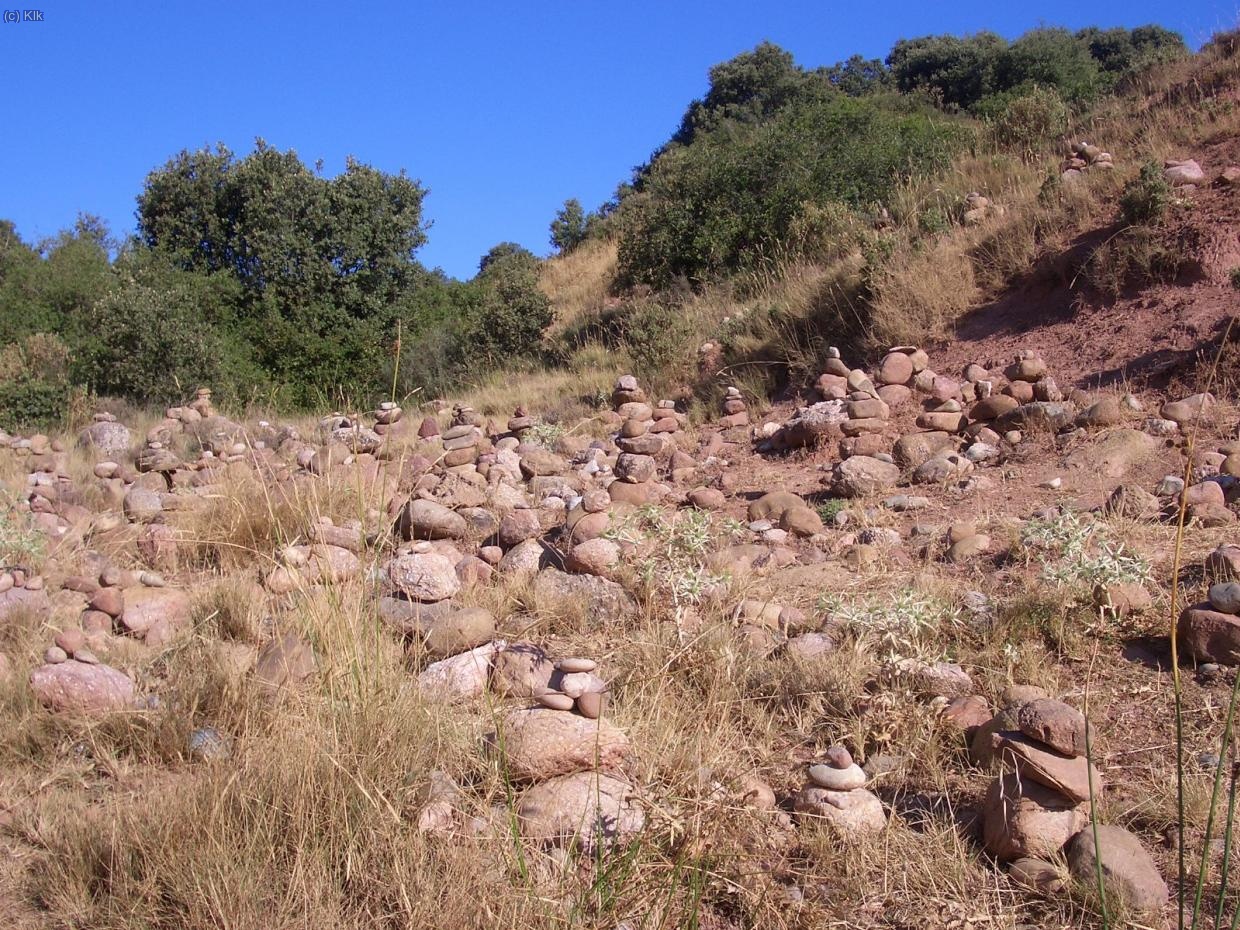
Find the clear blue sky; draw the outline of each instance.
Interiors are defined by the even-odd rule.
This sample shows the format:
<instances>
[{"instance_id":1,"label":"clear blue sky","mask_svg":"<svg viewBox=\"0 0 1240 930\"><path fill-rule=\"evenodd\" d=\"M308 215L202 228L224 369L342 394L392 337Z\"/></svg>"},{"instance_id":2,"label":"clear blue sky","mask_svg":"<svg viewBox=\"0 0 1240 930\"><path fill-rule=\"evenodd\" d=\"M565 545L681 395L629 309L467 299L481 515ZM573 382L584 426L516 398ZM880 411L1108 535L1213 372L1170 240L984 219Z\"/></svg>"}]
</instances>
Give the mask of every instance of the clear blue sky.
<instances>
[{"instance_id":1,"label":"clear blue sky","mask_svg":"<svg viewBox=\"0 0 1240 930\"><path fill-rule=\"evenodd\" d=\"M806 66L828 65L853 53L882 58L898 38L989 29L1010 37L1036 25L1137 25L1153 21L1182 32L1195 49L1214 31L1236 24L1237 0L1044 2L765 2L659 0L352 3L217 3L20 0L42 10L44 22L0 23L0 64L9 76L0 117L0 218L12 219L25 239L36 240L72 223L79 210L103 216L117 233L133 231L134 199L147 172L180 150L219 141L244 154L258 136L336 174L349 154L387 171L405 168L431 190L424 207L433 224L420 259L461 278L473 275L479 256L498 241L515 240L543 255L547 250L547 225L558 206L571 195L595 207L674 130L687 102L706 91L706 69L768 38L790 50Z\"/></svg>"}]
</instances>

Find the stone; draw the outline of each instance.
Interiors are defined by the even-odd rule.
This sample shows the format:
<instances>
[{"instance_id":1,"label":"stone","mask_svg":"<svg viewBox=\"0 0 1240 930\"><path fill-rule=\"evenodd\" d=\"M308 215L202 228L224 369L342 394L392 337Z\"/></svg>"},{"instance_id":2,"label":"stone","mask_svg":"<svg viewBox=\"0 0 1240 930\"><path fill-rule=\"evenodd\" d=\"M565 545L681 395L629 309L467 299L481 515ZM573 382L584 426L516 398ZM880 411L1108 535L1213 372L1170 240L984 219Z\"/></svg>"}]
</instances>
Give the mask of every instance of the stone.
<instances>
[{"instance_id":1,"label":"stone","mask_svg":"<svg viewBox=\"0 0 1240 930\"><path fill-rule=\"evenodd\" d=\"M550 609L566 612L582 612L589 622L597 628L637 614L637 603L625 588L616 582L596 575L570 574L549 566L538 573L533 582L531 592L538 602Z\"/></svg>"},{"instance_id":2,"label":"stone","mask_svg":"<svg viewBox=\"0 0 1240 930\"><path fill-rule=\"evenodd\" d=\"M466 519L458 513L432 500L414 499L409 502L402 511L398 529L402 538L408 540L462 539L467 535L468 527Z\"/></svg>"},{"instance_id":3,"label":"stone","mask_svg":"<svg viewBox=\"0 0 1240 930\"><path fill-rule=\"evenodd\" d=\"M939 453L954 449L955 446L950 433L935 431L933 432L921 432L906 434L897 440L892 449L892 454L896 463L905 468L915 468Z\"/></svg>"},{"instance_id":4,"label":"stone","mask_svg":"<svg viewBox=\"0 0 1240 930\"><path fill-rule=\"evenodd\" d=\"M924 462L915 469L912 478L915 483L924 484L940 484L961 477L973 469L973 463L966 458L954 452L941 452Z\"/></svg>"},{"instance_id":5,"label":"stone","mask_svg":"<svg viewBox=\"0 0 1240 930\"><path fill-rule=\"evenodd\" d=\"M1057 752L1070 756L1083 756L1086 752L1086 720L1082 713L1064 702L1048 698L1037 698L1021 705L1016 714L1018 728L1025 736L1044 744Z\"/></svg>"},{"instance_id":6,"label":"stone","mask_svg":"<svg viewBox=\"0 0 1240 930\"><path fill-rule=\"evenodd\" d=\"M1067 845L1066 856L1070 872L1081 884L1097 886L1097 869L1101 868L1103 885L1109 897L1123 901L1126 906L1143 914L1158 915L1169 900L1169 890L1150 855L1135 835L1120 826L1099 824L1095 827L1087 827L1076 834Z\"/></svg>"},{"instance_id":7,"label":"stone","mask_svg":"<svg viewBox=\"0 0 1240 930\"><path fill-rule=\"evenodd\" d=\"M979 695L964 695L950 700L943 710L943 719L961 730L968 738L979 728L991 720L992 712L985 698Z\"/></svg>"},{"instance_id":8,"label":"stone","mask_svg":"<svg viewBox=\"0 0 1240 930\"><path fill-rule=\"evenodd\" d=\"M1080 469L1099 473L1112 478L1122 478L1132 466L1154 452L1155 443L1147 433L1129 428L1111 430L1093 442L1068 456L1066 463L1069 468Z\"/></svg>"},{"instance_id":9,"label":"stone","mask_svg":"<svg viewBox=\"0 0 1240 930\"><path fill-rule=\"evenodd\" d=\"M120 618L121 625L130 632L149 639L152 631L159 628L160 638L164 643L174 634L189 627L192 621L192 602L187 593L179 589L165 588L140 587L128 590L125 597L124 610Z\"/></svg>"},{"instance_id":10,"label":"stone","mask_svg":"<svg viewBox=\"0 0 1240 930\"><path fill-rule=\"evenodd\" d=\"M1084 806L1032 780L1023 780L1015 773L1005 773L993 782L985 798L981 813L983 845L990 853L1000 860L1009 861L1024 858L1048 859L1054 856L1089 820Z\"/></svg>"},{"instance_id":11,"label":"stone","mask_svg":"<svg viewBox=\"0 0 1240 930\"><path fill-rule=\"evenodd\" d=\"M886 827L886 816L880 800L871 792L863 788L850 791L835 791L809 783L794 798L794 810L804 818L821 819L846 836L863 836L880 832Z\"/></svg>"},{"instance_id":12,"label":"stone","mask_svg":"<svg viewBox=\"0 0 1240 930\"><path fill-rule=\"evenodd\" d=\"M1207 578L1210 582L1233 580L1240 580L1240 546L1228 544L1221 544L1206 558L1205 569Z\"/></svg>"},{"instance_id":13,"label":"stone","mask_svg":"<svg viewBox=\"0 0 1240 930\"><path fill-rule=\"evenodd\" d=\"M418 675L416 681L418 693L427 700L436 703L452 703L473 699L485 693L492 660L502 645L497 641L492 641L465 652L440 660L429 665Z\"/></svg>"},{"instance_id":14,"label":"stone","mask_svg":"<svg viewBox=\"0 0 1240 930\"><path fill-rule=\"evenodd\" d=\"M525 541L541 535L541 527L537 511L529 509L515 509L504 515L500 521L498 532L498 540L501 546L506 549Z\"/></svg>"},{"instance_id":15,"label":"stone","mask_svg":"<svg viewBox=\"0 0 1240 930\"><path fill-rule=\"evenodd\" d=\"M591 855L634 837L645 825L644 813L634 803L631 787L625 781L605 774L582 772L556 777L526 789L517 801L516 810L519 831L523 838L541 844L574 845L584 854Z\"/></svg>"},{"instance_id":16,"label":"stone","mask_svg":"<svg viewBox=\"0 0 1240 930\"><path fill-rule=\"evenodd\" d=\"M429 550L398 555L387 565L387 575L393 586L413 600L434 602L448 599L460 591L461 583L455 571L455 562L442 555Z\"/></svg>"},{"instance_id":17,"label":"stone","mask_svg":"<svg viewBox=\"0 0 1240 930\"><path fill-rule=\"evenodd\" d=\"M1076 801L1088 801L1092 795L1099 795L1105 787L1102 777L1084 756L1070 757L1050 750L1020 733L1005 731L997 735L997 750L1001 759L1015 767L1017 774L1026 780L1032 780Z\"/></svg>"},{"instance_id":18,"label":"stone","mask_svg":"<svg viewBox=\"0 0 1240 930\"><path fill-rule=\"evenodd\" d=\"M629 483L640 484L652 481L656 477L657 469L653 456L630 453L622 453L618 456L614 471L618 479Z\"/></svg>"},{"instance_id":19,"label":"stone","mask_svg":"<svg viewBox=\"0 0 1240 930\"><path fill-rule=\"evenodd\" d=\"M798 537L807 538L822 533L824 529L822 519L816 511L804 505L789 508L783 513L779 520L780 527Z\"/></svg>"},{"instance_id":20,"label":"stone","mask_svg":"<svg viewBox=\"0 0 1240 930\"><path fill-rule=\"evenodd\" d=\"M109 666L70 659L54 664L43 665L30 673L30 684L39 702L53 711L96 717L133 707L135 693L134 682L122 672Z\"/></svg>"},{"instance_id":21,"label":"stone","mask_svg":"<svg viewBox=\"0 0 1240 930\"><path fill-rule=\"evenodd\" d=\"M555 691L546 691L536 696L536 700L539 705L553 710L564 711L569 711L573 709L575 705L575 699L566 694Z\"/></svg>"},{"instance_id":22,"label":"stone","mask_svg":"<svg viewBox=\"0 0 1240 930\"><path fill-rule=\"evenodd\" d=\"M547 449L535 448L521 454L519 469L527 479L539 476L551 476L565 474L569 469L569 463L563 458Z\"/></svg>"},{"instance_id":23,"label":"stone","mask_svg":"<svg viewBox=\"0 0 1240 930\"><path fill-rule=\"evenodd\" d=\"M579 696L576 700L577 710L585 717L591 719L598 719L603 713L606 708L608 697L607 692L595 691L587 691Z\"/></svg>"},{"instance_id":24,"label":"stone","mask_svg":"<svg viewBox=\"0 0 1240 930\"><path fill-rule=\"evenodd\" d=\"M838 768L828 765L810 765L808 772L810 780L818 786L836 791L849 791L864 787L867 780L866 773L857 764L853 763L845 768Z\"/></svg>"},{"instance_id":25,"label":"stone","mask_svg":"<svg viewBox=\"0 0 1240 930\"><path fill-rule=\"evenodd\" d=\"M1240 614L1240 582L1229 581L1227 582L1216 582L1209 588L1209 600L1214 610L1227 614L1235 615Z\"/></svg>"},{"instance_id":26,"label":"stone","mask_svg":"<svg viewBox=\"0 0 1240 930\"><path fill-rule=\"evenodd\" d=\"M484 608L473 607L450 612L429 621L421 631L426 646L433 656L444 657L458 654L489 642L494 638L496 625L494 616Z\"/></svg>"},{"instance_id":27,"label":"stone","mask_svg":"<svg viewBox=\"0 0 1240 930\"><path fill-rule=\"evenodd\" d=\"M848 498L870 496L894 486L899 479L900 471L896 465L868 456L854 456L836 465L833 472L835 493Z\"/></svg>"},{"instance_id":28,"label":"stone","mask_svg":"<svg viewBox=\"0 0 1240 930\"><path fill-rule=\"evenodd\" d=\"M1214 610L1208 601L1185 609L1179 619L1177 630L1180 648L1198 662L1212 662L1224 665L1240 665L1240 617Z\"/></svg>"},{"instance_id":29,"label":"stone","mask_svg":"<svg viewBox=\"0 0 1240 930\"><path fill-rule=\"evenodd\" d=\"M765 494L751 503L747 509L747 516L750 521L769 520L776 523L787 510L806 506L804 500L796 494L786 491L773 491Z\"/></svg>"},{"instance_id":30,"label":"stone","mask_svg":"<svg viewBox=\"0 0 1240 930\"><path fill-rule=\"evenodd\" d=\"M723 492L714 488L700 487L692 490L686 495L688 502L696 508L704 510L723 510L726 506L726 497Z\"/></svg>"},{"instance_id":31,"label":"stone","mask_svg":"<svg viewBox=\"0 0 1240 930\"><path fill-rule=\"evenodd\" d=\"M315 669L316 663L312 647L292 632L288 632L269 641L261 648L255 661L253 672L254 677L261 687L271 691L284 687L296 686L310 677Z\"/></svg>"},{"instance_id":32,"label":"stone","mask_svg":"<svg viewBox=\"0 0 1240 930\"><path fill-rule=\"evenodd\" d=\"M611 574L621 562L621 553L619 545L610 539L599 537L582 542L571 549L565 561L565 567L572 572L605 577Z\"/></svg>"},{"instance_id":33,"label":"stone","mask_svg":"<svg viewBox=\"0 0 1240 930\"><path fill-rule=\"evenodd\" d=\"M885 385L906 385L912 378L914 374L914 364L910 356L900 352L890 352L882 359L877 376L878 383Z\"/></svg>"},{"instance_id":34,"label":"stone","mask_svg":"<svg viewBox=\"0 0 1240 930\"><path fill-rule=\"evenodd\" d=\"M132 442L132 436L130 430L122 424L114 421L97 421L82 430L78 437L78 445L82 448L109 458L118 459L128 452Z\"/></svg>"},{"instance_id":35,"label":"stone","mask_svg":"<svg viewBox=\"0 0 1240 930\"><path fill-rule=\"evenodd\" d=\"M1165 179L1174 187L1203 184L1207 178L1197 161L1191 160L1169 160L1166 164L1163 174Z\"/></svg>"},{"instance_id":36,"label":"stone","mask_svg":"<svg viewBox=\"0 0 1240 930\"><path fill-rule=\"evenodd\" d=\"M542 708L531 708L512 711L504 718L498 743L508 776L519 781L537 781L580 771L609 770L620 770L629 757L630 749L628 738L621 730L605 720L595 720Z\"/></svg>"}]
</instances>

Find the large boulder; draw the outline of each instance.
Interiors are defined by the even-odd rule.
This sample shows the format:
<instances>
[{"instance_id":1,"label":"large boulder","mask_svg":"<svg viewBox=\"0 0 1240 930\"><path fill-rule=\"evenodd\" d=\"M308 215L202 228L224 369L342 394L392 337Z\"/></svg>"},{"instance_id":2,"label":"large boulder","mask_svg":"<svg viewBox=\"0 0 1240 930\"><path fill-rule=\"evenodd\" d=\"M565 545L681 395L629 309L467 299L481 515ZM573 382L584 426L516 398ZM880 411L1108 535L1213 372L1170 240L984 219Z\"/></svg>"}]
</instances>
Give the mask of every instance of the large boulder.
<instances>
[{"instance_id":1,"label":"large boulder","mask_svg":"<svg viewBox=\"0 0 1240 930\"><path fill-rule=\"evenodd\" d=\"M182 590L171 588L138 587L126 590L124 600L124 608L119 621L128 631L146 639L153 645L165 642L178 632L188 627L192 619L192 606L190 597Z\"/></svg>"},{"instance_id":2,"label":"large boulder","mask_svg":"<svg viewBox=\"0 0 1240 930\"><path fill-rule=\"evenodd\" d=\"M1091 443L1069 455L1066 463L1069 468L1086 470L1113 478L1123 477L1132 466L1152 453L1155 447L1155 440L1145 432L1129 428L1122 428L1109 431Z\"/></svg>"},{"instance_id":3,"label":"large boulder","mask_svg":"<svg viewBox=\"0 0 1240 930\"><path fill-rule=\"evenodd\" d=\"M628 759L630 748L628 739L624 732L604 719L594 720L568 712L538 707L512 711L503 720L496 742L509 776L521 781L536 781L581 771L602 770L618 771Z\"/></svg>"},{"instance_id":4,"label":"large boulder","mask_svg":"<svg viewBox=\"0 0 1240 930\"><path fill-rule=\"evenodd\" d=\"M595 625L609 624L634 616L637 612L637 603L629 592L618 583L597 575L585 574L570 574L548 566L538 573L533 582L532 593L537 602L554 610L567 612L580 611Z\"/></svg>"},{"instance_id":5,"label":"large boulder","mask_svg":"<svg viewBox=\"0 0 1240 930\"><path fill-rule=\"evenodd\" d=\"M526 839L549 844L565 844L575 842L582 852L590 854L631 838L643 828L645 819L640 809L632 803L632 790L626 781L607 775L593 772L580 772L554 778L526 789L518 801L517 812L520 833Z\"/></svg>"},{"instance_id":6,"label":"large boulder","mask_svg":"<svg viewBox=\"0 0 1240 930\"><path fill-rule=\"evenodd\" d=\"M129 429L121 423L113 421L98 421L83 429L78 437L78 446L109 459L118 460L129 451L132 441L132 435Z\"/></svg>"},{"instance_id":7,"label":"large boulder","mask_svg":"<svg viewBox=\"0 0 1240 930\"><path fill-rule=\"evenodd\" d=\"M89 716L98 716L132 707L134 699L134 683L127 675L109 666L70 659L60 663L43 665L32 672L30 678L31 687L40 703L52 710Z\"/></svg>"},{"instance_id":8,"label":"large boulder","mask_svg":"<svg viewBox=\"0 0 1240 930\"><path fill-rule=\"evenodd\" d=\"M466 700L482 695L485 691L492 660L503 644L498 641L492 641L465 652L432 663L417 676L417 692L426 700L437 703L449 703Z\"/></svg>"}]
</instances>

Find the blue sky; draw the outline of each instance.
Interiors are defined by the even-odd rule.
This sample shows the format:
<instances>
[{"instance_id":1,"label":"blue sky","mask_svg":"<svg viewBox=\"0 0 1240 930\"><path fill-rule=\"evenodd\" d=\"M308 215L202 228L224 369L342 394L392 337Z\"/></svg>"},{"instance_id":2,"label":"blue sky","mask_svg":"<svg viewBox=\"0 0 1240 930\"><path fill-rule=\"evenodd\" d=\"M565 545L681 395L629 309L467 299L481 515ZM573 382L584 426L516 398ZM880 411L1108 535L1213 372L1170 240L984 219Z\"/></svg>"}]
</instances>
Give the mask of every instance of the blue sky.
<instances>
[{"instance_id":1,"label":"blue sky","mask_svg":"<svg viewBox=\"0 0 1240 930\"><path fill-rule=\"evenodd\" d=\"M480 255L498 241L515 240L543 255L551 215L568 196L595 207L674 130L687 102L706 91L706 69L768 38L790 50L806 66L829 64L855 53L882 58L898 38L989 29L1010 37L1036 25L1136 25L1154 21L1182 32L1193 47L1237 21L1237 0L1087 2L779 2L596 0L572 2L234 3L19 1L42 10L44 22L0 23L0 62L9 76L0 119L0 217L13 220L27 241L51 235L85 211L103 216L117 233L133 231L134 200L146 174L177 151L219 141L244 154L258 136L336 174L349 154L390 172L404 167L431 190L424 207L433 224L420 259L460 277L472 276Z\"/></svg>"}]
</instances>

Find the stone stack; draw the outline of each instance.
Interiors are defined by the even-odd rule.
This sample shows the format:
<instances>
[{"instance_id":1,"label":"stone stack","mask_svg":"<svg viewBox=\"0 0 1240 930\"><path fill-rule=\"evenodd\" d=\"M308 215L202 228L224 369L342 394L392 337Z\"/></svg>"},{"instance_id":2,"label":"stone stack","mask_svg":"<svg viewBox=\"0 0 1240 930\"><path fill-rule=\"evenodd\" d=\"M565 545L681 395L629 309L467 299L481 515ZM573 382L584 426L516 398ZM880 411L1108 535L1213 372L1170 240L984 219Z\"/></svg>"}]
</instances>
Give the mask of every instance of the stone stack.
<instances>
[{"instance_id":1,"label":"stone stack","mask_svg":"<svg viewBox=\"0 0 1240 930\"><path fill-rule=\"evenodd\" d=\"M910 400L919 378L928 368L929 360L926 351L914 346L898 346L890 349L879 364L874 380L878 387L878 396L892 408L898 408ZM923 384L927 383L927 379L921 376L920 380Z\"/></svg>"},{"instance_id":2,"label":"stone stack","mask_svg":"<svg viewBox=\"0 0 1240 930\"><path fill-rule=\"evenodd\" d=\"M21 611L26 611L39 616L48 614L52 608L43 577L20 567L11 567L0 572L0 620L7 618L9 614Z\"/></svg>"},{"instance_id":3,"label":"stone stack","mask_svg":"<svg viewBox=\"0 0 1240 930\"><path fill-rule=\"evenodd\" d=\"M617 410L627 403L645 403L646 399L645 391L640 387L635 376L631 375L623 375L617 381L612 392L612 407Z\"/></svg>"},{"instance_id":4,"label":"stone stack","mask_svg":"<svg viewBox=\"0 0 1240 930\"><path fill-rule=\"evenodd\" d=\"M742 427L749 425L749 416L746 404L739 389L734 386L730 386L726 389L722 407L722 415L718 424L723 428Z\"/></svg>"},{"instance_id":5,"label":"stone stack","mask_svg":"<svg viewBox=\"0 0 1240 930\"><path fill-rule=\"evenodd\" d=\"M844 400L849 392L848 379L851 369L842 361L840 350L831 346L828 350L828 357L823 374L818 379L814 387L823 401Z\"/></svg>"},{"instance_id":6,"label":"stone stack","mask_svg":"<svg viewBox=\"0 0 1240 930\"><path fill-rule=\"evenodd\" d=\"M449 469L466 466L472 467L478 460L479 450L485 440L481 429L474 424L461 423L452 426L442 434L442 443L444 452L442 462L445 468Z\"/></svg>"},{"instance_id":7,"label":"stone stack","mask_svg":"<svg viewBox=\"0 0 1240 930\"><path fill-rule=\"evenodd\" d=\"M975 191L968 194L965 199L962 219L965 226L975 226L980 224L993 213L1001 215L1002 210L980 193Z\"/></svg>"},{"instance_id":8,"label":"stone stack","mask_svg":"<svg viewBox=\"0 0 1240 930\"><path fill-rule=\"evenodd\" d=\"M1094 170L1106 171L1113 169L1113 158L1111 154L1085 141L1078 141L1072 144L1068 156L1061 166L1061 179L1065 182L1074 182L1082 179L1087 172Z\"/></svg>"},{"instance_id":9,"label":"stone stack","mask_svg":"<svg viewBox=\"0 0 1240 930\"><path fill-rule=\"evenodd\" d=\"M163 577L153 572L121 571L112 567L105 567L97 578L77 576L66 580L63 585L87 597L87 606L80 618L80 628L88 635L120 633L142 640L152 646L164 645L189 626L192 618L190 598L183 590L167 587Z\"/></svg>"},{"instance_id":10,"label":"stone stack","mask_svg":"<svg viewBox=\"0 0 1240 930\"><path fill-rule=\"evenodd\" d=\"M403 416L403 409L393 401L386 401L379 404L373 415L375 421L374 432L381 436L385 436L396 429L397 425L401 423Z\"/></svg>"},{"instance_id":11,"label":"stone stack","mask_svg":"<svg viewBox=\"0 0 1240 930\"><path fill-rule=\"evenodd\" d=\"M1052 858L1074 835L1088 824L1091 792L1098 795L1104 789L1103 780L1086 759L1086 720L1079 711L1060 701L1044 697L1009 705L974 735L974 756L992 759L1008 770L996 777L985 798L981 819L983 844L990 853L1002 861Z\"/></svg>"},{"instance_id":12,"label":"stone stack","mask_svg":"<svg viewBox=\"0 0 1240 930\"><path fill-rule=\"evenodd\" d=\"M676 411L674 401L670 399L658 400L652 412L652 422L650 428L651 434L668 435L680 432L687 421L684 415Z\"/></svg>"},{"instance_id":13,"label":"stone stack","mask_svg":"<svg viewBox=\"0 0 1240 930\"><path fill-rule=\"evenodd\" d=\"M519 405L514 411L512 416L507 423L507 429L509 433L520 441L526 432L534 426L534 421L527 409L524 405Z\"/></svg>"},{"instance_id":14,"label":"stone stack","mask_svg":"<svg viewBox=\"0 0 1240 930\"><path fill-rule=\"evenodd\" d=\"M215 416L216 412L212 404L212 392L209 388L201 387L196 391L195 400L188 406L192 409L197 412L202 419L207 419Z\"/></svg>"},{"instance_id":15,"label":"stone stack","mask_svg":"<svg viewBox=\"0 0 1240 930\"><path fill-rule=\"evenodd\" d=\"M865 787L868 779L864 770L857 764L844 746L832 746L824 755L824 761L808 766L808 780L794 798L794 809L804 819L821 819L836 829L846 837L858 837L881 832L886 825L886 817L880 799Z\"/></svg>"},{"instance_id":16,"label":"stone stack","mask_svg":"<svg viewBox=\"0 0 1240 930\"><path fill-rule=\"evenodd\" d=\"M1208 601L1187 608L1181 615L1177 629L1180 646L1188 656L1199 662L1226 665L1240 665L1240 582L1233 580L1220 580L1210 586ZM1224 557L1218 555L1217 551L1210 558L1221 563ZM1231 571L1217 574L1231 576Z\"/></svg>"}]
</instances>

